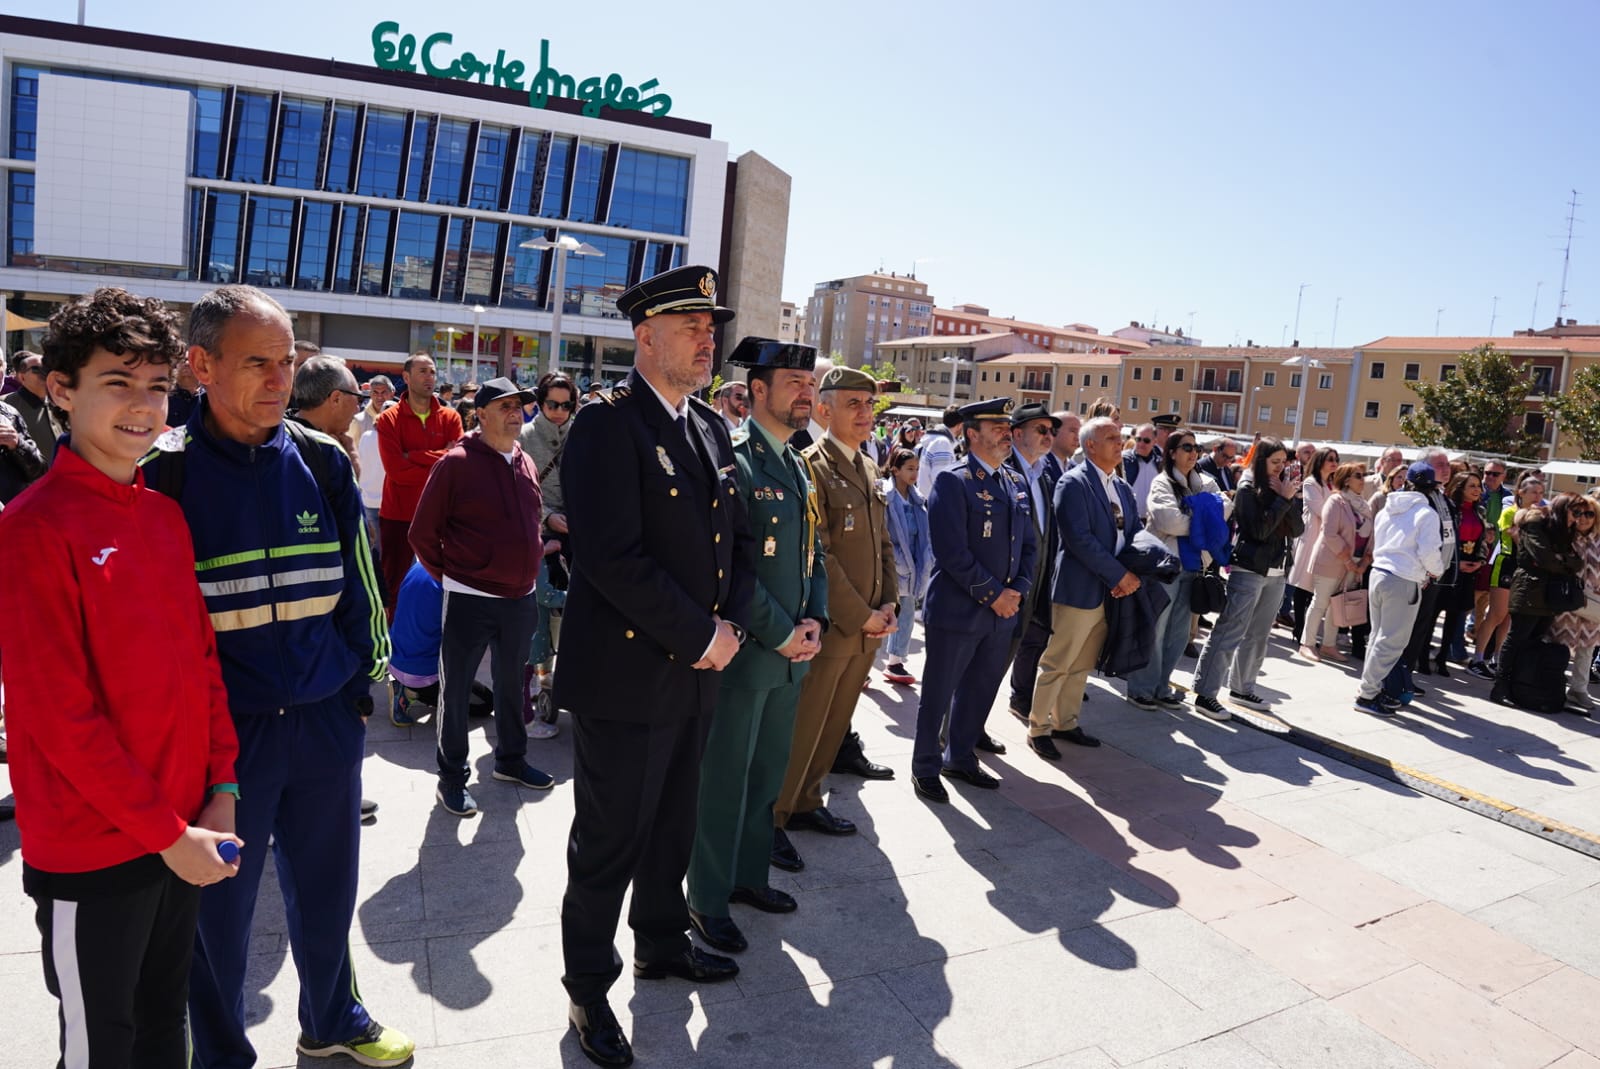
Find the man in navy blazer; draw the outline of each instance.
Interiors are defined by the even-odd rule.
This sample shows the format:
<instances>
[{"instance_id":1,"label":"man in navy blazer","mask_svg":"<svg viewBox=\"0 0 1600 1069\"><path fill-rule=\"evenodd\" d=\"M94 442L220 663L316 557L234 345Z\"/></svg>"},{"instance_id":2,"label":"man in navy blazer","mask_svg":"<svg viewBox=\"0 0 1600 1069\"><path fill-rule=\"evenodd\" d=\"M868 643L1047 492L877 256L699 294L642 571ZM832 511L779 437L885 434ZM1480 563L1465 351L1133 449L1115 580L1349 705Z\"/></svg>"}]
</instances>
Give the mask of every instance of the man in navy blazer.
<instances>
[{"instance_id":1,"label":"man in navy blazer","mask_svg":"<svg viewBox=\"0 0 1600 1069\"><path fill-rule=\"evenodd\" d=\"M1086 746L1098 746L1100 741L1084 732L1078 723L1086 679L1097 661L1106 635L1105 598L1126 596L1139 589L1139 579L1117 562L1117 554L1132 540L1140 527L1137 503L1131 488L1120 476L1121 432L1118 422L1104 417L1091 420L1080 430L1085 462L1064 474L1056 486L1054 508L1060 541L1051 596L1051 637L1040 660L1029 723L1029 745L1041 758L1060 760L1054 738Z\"/></svg>"},{"instance_id":2,"label":"man in navy blazer","mask_svg":"<svg viewBox=\"0 0 1600 1069\"><path fill-rule=\"evenodd\" d=\"M924 608L926 663L912 759L914 790L929 801L949 801L940 774L988 790L1000 782L979 767L974 751L1005 670L1033 578L1038 542L1028 484L1004 464L1011 443L1010 398L998 398L965 405L961 411L969 453L964 463L935 477L928 509L934 569ZM940 729L948 717L947 744L941 752Z\"/></svg>"}]
</instances>

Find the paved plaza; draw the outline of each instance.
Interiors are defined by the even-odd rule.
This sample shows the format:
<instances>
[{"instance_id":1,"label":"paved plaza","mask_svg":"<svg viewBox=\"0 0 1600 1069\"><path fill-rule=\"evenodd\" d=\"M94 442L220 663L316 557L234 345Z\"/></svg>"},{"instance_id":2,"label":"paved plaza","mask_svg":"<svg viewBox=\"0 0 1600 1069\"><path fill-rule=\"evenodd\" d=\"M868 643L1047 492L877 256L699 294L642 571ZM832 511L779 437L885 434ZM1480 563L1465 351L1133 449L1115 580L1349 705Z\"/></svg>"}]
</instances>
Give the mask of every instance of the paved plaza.
<instances>
[{"instance_id":1,"label":"paved plaza","mask_svg":"<svg viewBox=\"0 0 1600 1069\"><path fill-rule=\"evenodd\" d=\"M627 972L611 995L643 1068L730 1067L1038 1069L1327 1067L1600 1068L1600 861L1241 724L1135 709L1097 677L1083 724L1107 743L1094 751L1065 745L1059 766L1033 756L1001 697L988 724L1011 752L984 762L1003 782L992 794L951 783L952 805L932 807L912 794L908 771L917 692L874 681L856 715L870 756L897 769L893 783L833 778L832 808L861 827L845 840L795 832L807 869L772 881L799 898L799 913L778 918L734 908L751 944L736 982L697 988L676 980L635 983ZM558 918L572 801L570 733L531 746L530 759L559 777L547 794L494 782L481 722L472 735L480 818L462 822L434 805L433 731L372 723L364 793L381 804L378 822L364 831L360 904L353 938L360 992L379 1019L413 1034L421 1067L587 1066L565 1022ZM1352 713L1353 670L1292 662L1280 629L1258 688L1293 725L1555 820L1600 832L1600 725L1580 716L1545 717L1489 705L1486 684L1459 671L1392 721ZM44 991L31 904L22 894L15 825L0 825L0 971L8 1066L49 1066L55 1058L55 1006ZM295 1065L296 987L277 888L269 871L257 920L247 1008L262 1067Z\"/></svg>"}]
</instances>

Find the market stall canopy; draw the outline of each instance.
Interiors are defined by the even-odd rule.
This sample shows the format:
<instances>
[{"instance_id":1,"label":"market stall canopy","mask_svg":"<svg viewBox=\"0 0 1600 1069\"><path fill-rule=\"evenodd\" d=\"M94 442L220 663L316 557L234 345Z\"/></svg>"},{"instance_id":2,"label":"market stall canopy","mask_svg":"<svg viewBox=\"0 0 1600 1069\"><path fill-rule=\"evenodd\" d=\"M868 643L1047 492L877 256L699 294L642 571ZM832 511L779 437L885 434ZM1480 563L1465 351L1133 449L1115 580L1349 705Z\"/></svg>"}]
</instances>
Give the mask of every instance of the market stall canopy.
<instances>
[{"instance_id":1,"label":"market stall canopy","mask_svg":"<svg viewBox=\"0 0 1600 1069\"><path fill-rule=\"evenodd\" d=\"M28 319L8 310L6 314L6 323L5 328L7 332L16 331L24 331L44 329L48 327L48 323Z\"/></svg>"}]
</instances>

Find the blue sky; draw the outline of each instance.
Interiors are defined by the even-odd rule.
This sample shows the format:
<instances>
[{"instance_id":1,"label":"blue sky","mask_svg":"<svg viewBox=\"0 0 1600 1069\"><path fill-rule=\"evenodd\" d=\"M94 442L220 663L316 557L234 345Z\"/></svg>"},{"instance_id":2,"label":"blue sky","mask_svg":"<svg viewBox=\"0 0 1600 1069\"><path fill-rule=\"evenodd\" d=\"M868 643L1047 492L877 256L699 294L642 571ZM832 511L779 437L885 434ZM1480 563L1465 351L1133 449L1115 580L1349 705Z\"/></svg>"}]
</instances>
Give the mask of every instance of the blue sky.
<instances>
[{"instance_id":1,"label":"blue sky","mask_svg":"<svg viewBox=\"0 0 1600 1069\"><path fill-rule=\"evenodd\" d=\"M1565 316L1600 323L1600 66L1592 62L1600 5L1590 2L1230 2L773 4L547 4L386 2L333 4L288 0L245 8L196 0L89 1L89 23L369 63L371 26L388 17L419 36L447 29L460 47L537 59L540 37L561 69L660 81L679 116L709 123L734 155L755 149L794 177L784 295L802 303L815 282L879 268L919 274L940 304L979 302L997 314L1052 323L1086 321L1107 332L1134 319L1188 329L1209 343L1278 343L1294 320L1297 288L1306 283L1300 340L1327 345L1340 301L1336 341L1348 345L1395 333L1445 336L1485 334L1498 295L1497 335L1529 324L1537 287L1539 326L1555 320L1569 191L1581 191ZM71 21L76 0L11 0L9 13Z\"/></svg>"}]
</instances>

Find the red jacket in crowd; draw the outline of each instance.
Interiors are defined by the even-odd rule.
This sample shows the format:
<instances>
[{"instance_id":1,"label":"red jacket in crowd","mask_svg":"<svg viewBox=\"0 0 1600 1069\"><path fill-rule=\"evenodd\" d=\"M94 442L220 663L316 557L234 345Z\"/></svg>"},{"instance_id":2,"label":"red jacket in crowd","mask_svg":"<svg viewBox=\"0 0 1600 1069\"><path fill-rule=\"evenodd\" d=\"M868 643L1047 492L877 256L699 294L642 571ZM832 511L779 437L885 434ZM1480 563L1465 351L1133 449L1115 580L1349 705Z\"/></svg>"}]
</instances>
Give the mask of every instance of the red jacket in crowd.
<instances>
[{"instance_id":1,"label":"red jacket in crowd","mask_svg":"<svg viewBox=\"0 0 1600 1069\"><path fill-rule=\"evenodd\" d=\"M433 396L428 417L418 416L411 408L407 395L402 394L399 400L376 417L374 425L385 475L379 515L383 519L411 521L432 467L463 434L462 420L457 412Z\"/></svg>"}]
</instances>

